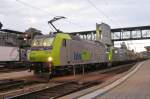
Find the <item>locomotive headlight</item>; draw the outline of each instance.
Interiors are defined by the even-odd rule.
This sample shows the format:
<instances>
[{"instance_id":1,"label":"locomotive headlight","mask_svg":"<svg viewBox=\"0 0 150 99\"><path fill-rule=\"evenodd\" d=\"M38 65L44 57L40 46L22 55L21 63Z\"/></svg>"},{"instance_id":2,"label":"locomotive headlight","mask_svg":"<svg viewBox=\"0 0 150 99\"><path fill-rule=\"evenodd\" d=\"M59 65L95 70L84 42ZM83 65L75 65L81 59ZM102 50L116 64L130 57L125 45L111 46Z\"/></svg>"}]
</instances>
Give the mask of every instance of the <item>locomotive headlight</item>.
<instances>
[{"instance_id":1,"label":"locomotive headlight","mask_svg":"<svg viewBox=\"0 0 150 99\"><path fill-rule=\"evenodd\" d=\"M52 57L48 57L48 61L50 62L54 59Z\"/></svg>"},{"instance_id":2,"label":"locomotive headlight","mask_svg":"<svg viewBox=\"0 0 150 99\"><path fill-rule=\"evenodd\" d=\"M43 43L44 46L46 46L46 43Z\"/></svg>"},{"instance_id":3,"label":"locomotive headlight","mask_svg":"<svg viewBox=\"0 0 150 99\"><path fill-rule=\"evenodd\" d=\"M36 43L33 43L33 46L36 46Z\"/></svg>"}]
</instances>

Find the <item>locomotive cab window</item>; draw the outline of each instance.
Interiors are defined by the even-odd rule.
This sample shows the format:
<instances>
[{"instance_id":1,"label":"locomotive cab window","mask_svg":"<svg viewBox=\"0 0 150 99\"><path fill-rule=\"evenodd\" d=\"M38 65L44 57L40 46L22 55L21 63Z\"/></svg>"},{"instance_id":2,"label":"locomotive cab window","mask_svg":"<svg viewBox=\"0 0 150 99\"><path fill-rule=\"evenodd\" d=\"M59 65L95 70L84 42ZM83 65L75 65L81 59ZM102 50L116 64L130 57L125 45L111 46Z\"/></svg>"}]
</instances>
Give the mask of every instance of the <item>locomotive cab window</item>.
<instances>
[{"instance_id":1,"label":"locomotive cab window","mask_svg":"<svg viewBox=\"0 0 150 99\"><path fill-rule=\"evenodd\" d=\"M54 38L46 38L45 40L44 38L43 45L44 46L51 46L53 42Z\"/></svg>"},{"instance_id":2,"label":"locomotive cab window","mask_svg":"<svg viewBox=\"0 0 150 99\"><path fill-rule=\"evenodd\" d=\"M110 48L108 46L106 49L106 53L109 53L110 52Z\"/></svg>"},{"instance_id":3,"label":"locomotive cab window","mask_svg":"<svg viewBox=\"0 0 150 99\"><path fill-rule=\"evenodd\" d=\"M42 38L40 39L34 39L32 43L32 46L51 46L54 40L54 38Z\"/></svg>"},{"instance_id":4,"label":"locomotive cab window","mask_svg":"<svg viewBox=\"0 0 150 99\"><path fill-rule=\"evenodd\" d=\"M32 46L42 46L43 39L34 39L32 43Z\"/></svg>"}]
</instances>

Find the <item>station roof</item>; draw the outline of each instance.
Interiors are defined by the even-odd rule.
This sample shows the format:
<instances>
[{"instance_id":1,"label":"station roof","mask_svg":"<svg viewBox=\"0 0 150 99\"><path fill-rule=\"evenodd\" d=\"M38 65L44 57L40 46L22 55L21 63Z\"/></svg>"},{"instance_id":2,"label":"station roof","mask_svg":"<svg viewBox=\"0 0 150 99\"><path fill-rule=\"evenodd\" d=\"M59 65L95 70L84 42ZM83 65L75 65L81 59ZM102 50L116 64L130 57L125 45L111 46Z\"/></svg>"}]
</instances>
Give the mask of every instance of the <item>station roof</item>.
<instances>
[{"instance_id":1,"label":"station roof","mask_svg":"<svg viewBox=\"0 0 150 99\"><path fill-rule=\"evenodd\" d=\"M148 26L142 26L132 27L118 28L111 29L111 32L116 32L129 31L142 30L150 30L150 25L146 25ZM89 31L85 31L73 32L70 34L83 34L88 35L86 34L91 34L91 32L94 33L96 33L96 30L93 30Z\"/></svg>"},{"instance_id":2,"label":"station roof","mask_svg":"<svg viewBox=\"0 0 150 99\"><path fill-rule=\"evenodd\" d=\"M150 28L149 24L148 26L143 26L131 27L119 28L111 29L111 32L115 32L128 31L141 30L145 30L150 29Z\"/></svg>"},{"instance_id":3,"label":"station roof","mask_svg":"<svg viewBox=\"0 0 150 99\"><path fill-rule=\"evenodd\" d=\"M148 51L150 51L150 46L145 46L145 49Z\"/></svg>"},{"instance_id":4,"label":"station roof","mask_svg":"<svg viewBox=\"0 0 150 99\"><path fill-rule=\"evenodd\" d=\"M23 34L24 32L17 31L8 29L0 29L0 31L11 33L18 34Z\"/></svg>"}]
</instances>

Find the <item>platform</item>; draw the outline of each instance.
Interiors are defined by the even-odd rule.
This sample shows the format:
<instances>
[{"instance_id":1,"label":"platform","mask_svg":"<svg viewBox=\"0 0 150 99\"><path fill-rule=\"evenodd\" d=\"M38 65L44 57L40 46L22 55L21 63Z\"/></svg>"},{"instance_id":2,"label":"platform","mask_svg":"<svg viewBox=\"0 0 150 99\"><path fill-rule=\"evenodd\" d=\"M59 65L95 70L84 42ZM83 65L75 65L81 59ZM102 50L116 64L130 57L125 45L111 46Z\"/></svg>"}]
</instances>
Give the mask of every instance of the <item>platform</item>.
<instances>
[{"instance_id":1,"label":"platform","mask_svg":"<svg viewBox=\"0 0 150 99\"><path fill-rule=\"evenodd\" d=\"M81 97L79 98L82 99L86 98L90 99L90 97L94 98L95 99L150 99L150 60L148 60L144 62L139 65L139 67L136 72L135 72L127 79L117 86L113 88L106 91L102 93L101 91L103 90L98 90L96 91ZM97 94L98 93L100 94Z\"/></svg>"},{"instance_id":2,"label":"platform","mask_svg":"<svg viewBox=\"0 0 150 99\"><path fill-rule=\"evenodd\" d=\"M33 75L33 73L28 71L29 70L24 70L26 71L17 71L9 73L1 73L0 76L0 80L5 79L11 79L23 77L29 76Z\"/></svg>"}]
</instances>

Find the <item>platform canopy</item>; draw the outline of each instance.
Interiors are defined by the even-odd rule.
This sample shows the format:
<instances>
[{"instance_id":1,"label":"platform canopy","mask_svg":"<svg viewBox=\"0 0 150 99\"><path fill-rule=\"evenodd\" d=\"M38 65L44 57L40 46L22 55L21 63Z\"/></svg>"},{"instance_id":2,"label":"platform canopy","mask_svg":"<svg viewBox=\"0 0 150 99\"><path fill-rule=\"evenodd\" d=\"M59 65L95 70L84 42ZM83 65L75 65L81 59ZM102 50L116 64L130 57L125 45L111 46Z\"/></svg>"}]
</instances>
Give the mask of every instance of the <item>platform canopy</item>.
<instances>
[{"instance_id":1,"label":"platform canopy","mask_svg":"<svg viewBox=\"0 0 150 99\"><path fill-rule=\"evenodd\" d=\"M148 51L150 51L150 46L145 46L145 49Z\"/></svg>"}]
</instances>

